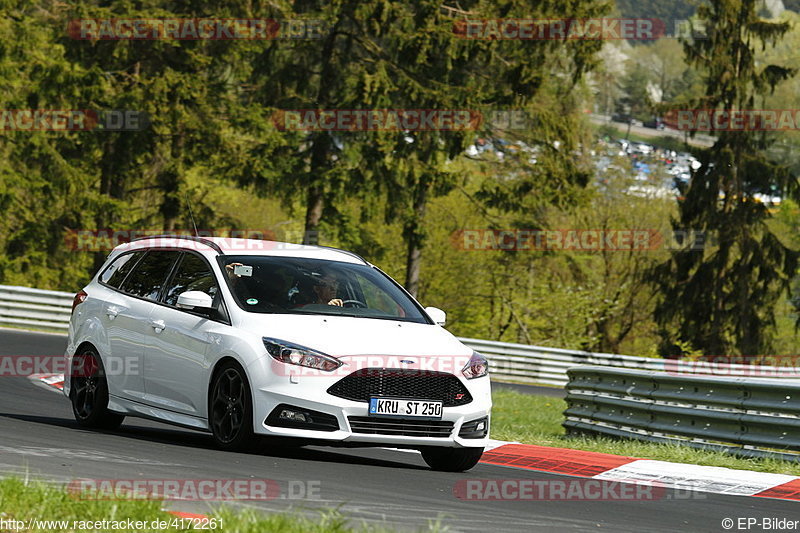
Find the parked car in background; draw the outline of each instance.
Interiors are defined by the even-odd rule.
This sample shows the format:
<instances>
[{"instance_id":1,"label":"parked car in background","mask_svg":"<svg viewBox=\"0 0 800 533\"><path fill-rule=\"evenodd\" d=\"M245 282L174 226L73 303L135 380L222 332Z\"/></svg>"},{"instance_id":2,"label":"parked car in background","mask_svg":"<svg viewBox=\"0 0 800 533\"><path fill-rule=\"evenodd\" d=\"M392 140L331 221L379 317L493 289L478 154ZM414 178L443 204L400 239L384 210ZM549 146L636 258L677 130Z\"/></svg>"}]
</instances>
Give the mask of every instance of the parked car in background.
<instances>
[{"instance_id":1,"label":"parked car in background","mask_svg":"<svg viewBox=\"0 0 800 533\"><path fill-rule=\"evenodd\" d=\"M631 115L626 113L615 113L611 118L612 121L621 123L628 124L635 126L642 126L642 121L635 118Z\"/></svg>"},{"instance_id":2,"label":"parked car in background","mask_svg":"<svg viewBox=\"0 0 800 533\"><path fill-rule=\"evenodd\" d=\"M666 127L665 123L662 118L658 117L653 117L652 119L643 122L643 126L649 128L657 129L658 130L662 130Z\"/></svg>"}]
</instances>

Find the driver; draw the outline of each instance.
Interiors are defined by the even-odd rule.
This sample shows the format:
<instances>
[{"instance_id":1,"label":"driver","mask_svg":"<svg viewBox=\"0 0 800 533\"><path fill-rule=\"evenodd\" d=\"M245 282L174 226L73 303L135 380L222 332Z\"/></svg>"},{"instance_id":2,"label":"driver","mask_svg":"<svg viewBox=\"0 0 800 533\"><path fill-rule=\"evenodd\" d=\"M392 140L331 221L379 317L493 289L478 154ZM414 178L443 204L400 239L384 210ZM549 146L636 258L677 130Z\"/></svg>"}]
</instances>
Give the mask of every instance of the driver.
<instances>
[{"instance_id":1,"label":"driver","mask_svg":"<svg viewBox=\"0 0 800 533\"><path fill-rule=\"evenodd\" d=\"M339 306L343 307L343 300L338 298L337 297L339 282L335 277L329 274L326 274L317 280L313 287L313 291L316 299L313 303Z\"/></svg>"}]
</instances>

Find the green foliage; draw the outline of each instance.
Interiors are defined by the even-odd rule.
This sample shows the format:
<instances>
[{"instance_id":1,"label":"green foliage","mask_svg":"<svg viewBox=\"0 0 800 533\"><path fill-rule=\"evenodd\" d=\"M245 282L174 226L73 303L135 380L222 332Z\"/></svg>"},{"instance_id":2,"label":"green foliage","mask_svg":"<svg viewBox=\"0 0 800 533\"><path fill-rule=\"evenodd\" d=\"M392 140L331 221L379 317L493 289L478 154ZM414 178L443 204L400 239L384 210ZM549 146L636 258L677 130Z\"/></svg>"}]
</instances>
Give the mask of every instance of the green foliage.
<instances>
[{"instance_id":1,"label":"green foliage","mask_svg":"<svg viewBox=\"0 0 800 533\"><path fill-rule=\"evenodd\" d=\"M730 202L721 212L716 200L724 183L727 199L742 198L765 187L791 185L800 166L795 155L798 139L788 134L773 146L759 136L725 138L708 154L699 183L709 184L708 195L696 190L677 213L673 202L628 194L632 170L625 160L613 162L619 171L597 187L593 131L585 116L595 91L599 107L609 112L620 98L642 116L650 114L649 93L656 86L665 106L703 97L702 105L728 105L718 95L742 95L732 103L797 107L798 80L768 88L792 71L764 67L794 53L800 32L796 27L774 48L744 49L740 64L733 61L724 29L733 24L722 11L720 30L688 50L690 62L682 60L675 39L633 46L587 41L521 41L461 39L452 29L462 20L493 18L583 18L609 16L613 7L607 2L468 1L455 6L431 0L411 4L392 0L219 3L197 0L180 3L81 0L68 3L16 0L0 5L0 109L130 109L148 113L151 125L142 131L43 132L3 131L0 145L0 283L75 291L92 275L108 251L74 252L68 246L69 231L84 229L190 229L189 203L201 230L255 229L283 240L304 240L303 230L319 231L322 243L349 248L378 263L425 302L448 310L450 330L463 335L566 347L656 355L659 333L679 345L708 350L706 323L712 317L724 350L751 330L748 351L770 344L788 353L793 347L800 289L787 249L796 249L797 219L783 208L775 221L755 202ZM679 226L712 231L730 226L735 244L725 250L709 249L705 258L674 256L660 286L642 284L650 267L668 260L665 249L642 253L462 251L453 245L454 233L466 229L663 228L671 216ZM321 40L181 41L71 40L64 31L68 21L79 18L188 17L312 19L325 21ZM533 126L515 129L487 120L477 131L357 132L278 131L274 121L276 111L293 109L471 109L487 114L521 109ZM637 14L632 4L619 3L623 16L685 18L683 3ZM753 21L747 32L774 40L788 27ZM696 303L694 295L711 287L721 292L717 311ZM755 303L737 322L730 318L742 299ZM718 287L706 282L709 268L724 279ZM465 149L480 141L498 149L479 152ZM663 301L658 325L653 321L656 299ZM742 169L733 180L720 169ZM681 151L683 144L673 138L669 147ZM790 285L795 299L783 297Z\"/></svg>"},{"instance_id":2,"label":"green foliage","mask_svg":"<svg viewBox=\"0 0 800 533\"><path fill-rule=\"evenodd\" d=\"M648 74L644 67L637 63L628 71L622 85L623 91L627 95L618 101L622 107L619 111L629 112L636 117L648 119L647 112L652 106L652 101L648 92Z\"/></svg>"},{"instance_id":3,"label":"green foliage","mask_svg":"<svg viewBox=\"0 0 800 533\"><path fill-rule=\"evenodd\" d=\"M718 245L701 251L678 251L655 272L661 295L656 317L664 332L666 351L679 340L709 355L734 354L749 356L772 353L776 306L786 294L797 271L800 254L780 240L767 223L770 215L765 205L755 199L757 194L776 189L791 197L798 195L797 179L785 166L770 160L766 152L772 141L767 135L751 131L721 131L714 146L701 155L702 166L694 175L673 227L704 232L718 239ZM755 47L773 43L790 29L786 22L765 22L756 15L759 2L752 0L739 2L716 0L698 9L698 16L708 22L709 38L686 43L687 60L706 76L705 95L694 106L709 109L757 109L759 99L773 90L778 83L794 75L793 69L773 64L758 64Z\"/></svg>"},{"instance_id":4,"label":"green foliage","mask_svg":"<svg viewBox=\"0 0 800 533\"><path fill-rule=\"evenodd\" d=\"M435 305L448 311L448 329L459 335L570 348L655 355L657 332L652 320L653 290L644 283L646 270L668 257L662 246L652 250L623 251L465 250L458 238L460 230L502 229L577 230L603 228L612 230L653 229L664 233L670 216L675 210L670 200L637 196L626 193L633 183L629 161L620 157L610 165L619 169L605 173L606 185L589 187L581 204L570 210L543 209L538 223L525 224L516 213L485 207L476 199L482 181L497 175L496 162L488 156L480 160L465 158L460 162L461 170L471 179L448 195L432 202L427 216L431 223L426 259L425 275L420 286L420 299L427 305ZM397 261L398 257L391 255L386 258L391 263ZM468 277L453 274L468 271Z\"/></svg>"},{"instance_id":5,"label":"green foliage","mask_svg":"<svg viewBox=\"0 0 800 533\"><path fill-rule=\"evenodd\" d=\"M616 4L621 16L625 17L642 18L657 18L666 21L670 24L676 20L684 20L690 17L694 12L696 8L696 2L689 0L677 0L669 2L665 2L661 0L616 0Z\"/></svg>"}]
</instances>

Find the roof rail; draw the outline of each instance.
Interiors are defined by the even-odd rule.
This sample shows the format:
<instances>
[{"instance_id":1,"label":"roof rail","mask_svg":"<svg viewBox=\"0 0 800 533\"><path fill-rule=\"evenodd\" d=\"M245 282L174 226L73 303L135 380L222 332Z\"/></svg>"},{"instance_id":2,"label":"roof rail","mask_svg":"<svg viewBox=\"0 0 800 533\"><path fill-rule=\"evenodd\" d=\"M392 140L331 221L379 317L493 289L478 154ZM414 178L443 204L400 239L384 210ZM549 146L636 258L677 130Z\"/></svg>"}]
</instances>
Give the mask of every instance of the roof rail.
<instances>
[{"instance_id":1,"label":"roof rail","mask_svg":"<svg viewBox=\"0 0 800 533\"><path fill-rule=\"evenodd\" d=\"M160 235L144 236L133 239L129 242L132 242L150 239L163 238L184 239L199 242L208 246L221 255L226 255L218 244L211 240L203 237L196 236L176 235L162 234Z\"/></svg>"},{"instance_id":2,"label":"roof rail","mask_svg":"<svg viewBox=\"0 0 800 533\"><path fill-rule=\"evenodd\" d=\"M351 256L361 261L366 264L369 264L364 258L357 254L353 252L329 246L319 245L311 245L316 247L328 249L340 252Z\"/></svg>"}]
</instances>

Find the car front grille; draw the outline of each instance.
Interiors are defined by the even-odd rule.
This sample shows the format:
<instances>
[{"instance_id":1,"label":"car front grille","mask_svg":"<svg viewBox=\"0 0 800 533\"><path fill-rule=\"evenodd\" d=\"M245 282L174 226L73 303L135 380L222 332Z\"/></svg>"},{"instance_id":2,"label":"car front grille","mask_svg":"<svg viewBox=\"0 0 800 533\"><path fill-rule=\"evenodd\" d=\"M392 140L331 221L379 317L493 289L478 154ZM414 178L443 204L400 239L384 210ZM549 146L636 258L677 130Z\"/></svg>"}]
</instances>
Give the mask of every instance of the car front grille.
<instances>
[{"instance_id":1,"label":"car front grille","mask_svg":"<svg viewBox=\"0 0 800 533\"><path fill-rule=\"evenodd\" d=\"M472 398L468 390L456 376L448 373L423 370L374 368L365 368L352 373L332 385L327 392L335 396L353 401L368 402L371 397L388 397L417 400L442 400L444 407L462 406L471 402Z\"/></svg>"},{"instance_id":2,"label":"car front grille","mask_svg":"<svg viewBox=\"0 0 800 533\"><path fill-rule=\"evenodd\" d=\"M416 420L404 420L387 418L363 417L352 416L347 418L353 433L400 436L446 438L450 436L455 423L446 421Z\"/></svg>"}]
</instances>

